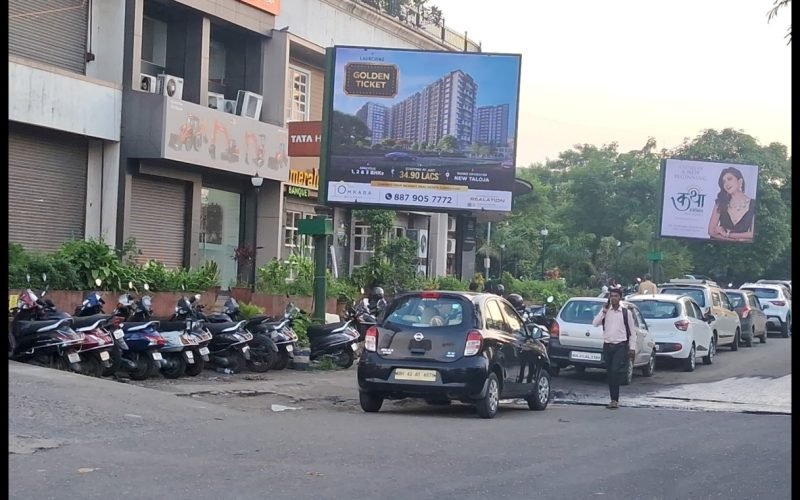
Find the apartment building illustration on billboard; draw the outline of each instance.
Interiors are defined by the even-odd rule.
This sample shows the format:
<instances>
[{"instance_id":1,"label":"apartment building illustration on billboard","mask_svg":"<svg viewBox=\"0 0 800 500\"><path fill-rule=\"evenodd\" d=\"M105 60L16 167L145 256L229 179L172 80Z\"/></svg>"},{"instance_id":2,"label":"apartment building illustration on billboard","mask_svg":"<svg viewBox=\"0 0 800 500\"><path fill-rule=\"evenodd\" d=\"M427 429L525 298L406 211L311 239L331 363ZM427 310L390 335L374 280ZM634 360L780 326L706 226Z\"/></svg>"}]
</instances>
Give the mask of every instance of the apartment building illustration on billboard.
<instances>
[{"instance_id":1,"label":"apartment building illustration on billboard","mask_svg":"<svg viewBox=\"0 0 800 500\"><path fill-rule=\"evenodd\" d=\"M476 109L472 141L474 143L498 146L506 146L509 138L508 128L509 116L509 104L502 104L494 106L483 106Z\"/></svg>"},{"instance_id":2,"label":"apartment building illustration on billboard","mask_svg":"<svg viewBox=\"0 0 800 500\"><path fill-rule=\"evenodd\" d=\"M388 137L388 124L389 110L386 106L372 102L368 102L357 111L356 116L368 127L371 132L370 141L372 145L380 143L384 138Z\"/></svg>"}]
</instances>

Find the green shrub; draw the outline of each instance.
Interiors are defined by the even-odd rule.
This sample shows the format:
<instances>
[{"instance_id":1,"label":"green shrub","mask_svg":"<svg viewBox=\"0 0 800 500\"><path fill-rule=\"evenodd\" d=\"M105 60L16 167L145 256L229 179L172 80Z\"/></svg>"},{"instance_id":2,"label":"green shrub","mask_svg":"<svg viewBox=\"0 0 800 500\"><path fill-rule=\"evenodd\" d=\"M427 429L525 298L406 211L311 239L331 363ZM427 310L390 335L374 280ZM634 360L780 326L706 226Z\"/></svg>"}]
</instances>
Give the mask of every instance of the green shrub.
<instances>
[{"instance_id":1,"label":"green shrub","mask_svg":"<svg viewBox=\"0 0 800 500\"><path fill-rule=\"evenodd\" d=\"M245 319L249 319L257 315L265 314L264 308L250 303L239 303L239 309Z\"/></svg>"},{"instance_id":2,"label":"green shrub","mask_svg":"<svg viewBox=\"0 0 800 500\"><path fill-rule=\"evenodd\" d=\"M469 288L469 283L461 280L455 277L446 276L436 278L437 284L437 289L441 290L462 291L467 291Z\"/></svg>"}]
</instances>

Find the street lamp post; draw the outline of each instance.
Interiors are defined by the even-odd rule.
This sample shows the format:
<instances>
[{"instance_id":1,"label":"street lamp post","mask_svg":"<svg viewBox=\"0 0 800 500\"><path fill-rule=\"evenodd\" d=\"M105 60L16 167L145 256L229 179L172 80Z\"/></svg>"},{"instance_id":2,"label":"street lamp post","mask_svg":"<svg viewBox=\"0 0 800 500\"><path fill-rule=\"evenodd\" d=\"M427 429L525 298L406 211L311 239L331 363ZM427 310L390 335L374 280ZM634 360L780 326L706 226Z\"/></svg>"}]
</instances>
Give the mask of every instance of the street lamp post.
<instances>
[{"instance_id":1,"label":"street lamp post","mask_svg":"<svg viewBox=\"0 0 800 500\"><path fill-rule=\"evenodd\" d=\"M544 280L545 278L545 261L546 243L546 239L549 233L548 228L544 228L540 231L540 235L543 237L541 263L541 279Z\"/></svg>"},{"instance_id":2,"label":"street lamp post","mask_svg":"<svg viewBox=\"0 0 800 500\"><path fill-rule=\"evenodd\" d=\"M498 270L498 278L502 278L502 267L504 252L506 245L501 243L500 248L500 256Z\"/></svg>"},{"instance_id":3,"label":"street lamp post","mask_svg":"<svg viewBox=\"0 0 800 500\"><path fill-rule=\"evenodd\" d=\"M257 238L258 234L258 209L260 188L263 184L264 178L260 177L256 171L255 176L251 177L251 185L255 188L254 223L254 240L253 259L251 275L253 291L255 292L256 281L257 273L256 275L257 262L258 240Z\"/></svg>"}]
</instances>

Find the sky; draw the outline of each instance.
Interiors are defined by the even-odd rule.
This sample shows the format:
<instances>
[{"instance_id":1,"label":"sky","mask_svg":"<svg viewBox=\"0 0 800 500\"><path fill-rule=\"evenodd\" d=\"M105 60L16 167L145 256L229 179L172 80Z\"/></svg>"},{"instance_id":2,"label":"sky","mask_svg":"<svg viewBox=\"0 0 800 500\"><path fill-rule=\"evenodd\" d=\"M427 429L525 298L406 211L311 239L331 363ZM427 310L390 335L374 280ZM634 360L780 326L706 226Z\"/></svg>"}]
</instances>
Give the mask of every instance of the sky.
<instances>
[{"instance_id":1,"label":"sky","mask_svg":"<svg viewBox=\"0 0 800 500\"><path fill-rule=\"evenodd\" d=\"M398 103L455 70L461 70L472 77L478 85L476 97L476 107L505 104L509 104L510 113L509 120L510 130L513 130L516 105L519 89L519 57L449 53L419 53L401 50L371 50L340 48L337 54L334 88L334 106L336 110L354 114L367 102L374 102L388 107ZM399 72L399 83L398 94L393 98L361 97L348 96L343 92L344 82L344 66L351 62L361 62L397 65ZM360 55L382 59L361 61Z\"/></svg>"},{"instance_id":2,"label":"sky","mask_svg":"<svg viewBox=\"0 0 800 500\"><path fill-rule=\"evenodd\" d=\"M791 23L791 7L785 8L768 23L767 14L774 0L581 0L559 1L499 0L429 0L441 9L446 25L481 43L483 52L522 53L517 166L524 166L553 159L576 144L602 145L617 142L621 152L642 148L650 137L655 137L658 148L672 148L708 129L734 128L755 137L763 146L776 141L787 146L791 155L791 46L784 37Z\"/></svg>"}]
</instances>

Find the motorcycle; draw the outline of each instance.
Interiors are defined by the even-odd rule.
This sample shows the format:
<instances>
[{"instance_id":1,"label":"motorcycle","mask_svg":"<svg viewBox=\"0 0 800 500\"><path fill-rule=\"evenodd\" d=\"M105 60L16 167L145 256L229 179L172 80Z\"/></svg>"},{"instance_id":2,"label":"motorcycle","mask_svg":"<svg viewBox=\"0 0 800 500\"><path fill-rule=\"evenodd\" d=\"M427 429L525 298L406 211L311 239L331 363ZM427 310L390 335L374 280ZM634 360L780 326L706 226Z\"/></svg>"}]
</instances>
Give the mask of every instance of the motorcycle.
<instances>
[{"instance_id":1,"label":"motorcycle","mask_svg":"<svg viewBox=\"0 0 800 500\"><path fill-rule=\"evenodd\" d=\"M103 308L105 302L98 292L90 292L84 299L81 305L77 307L73 319L76 326L81 324L88 326L85 322L90 322L92 318L107 318L107 322L101 325L106 331L110 331L113 339L113 345L109 348L110 359L107 365L103 363L103 369L100 374L106 377L111 376L116 372L120 363L120 359L123 351L129 349L124 339L124 333L120 326L122 323L122 317L111 315L106 315ZM95 282L98 288L102 285L102 281L96 278Z\"/></svg>"},{"instance_id":2,"label":"motorcycle","mask_svg":"<svg viewBox=\"0 0 800 500\"><path fill-rule=\"evenodd\" d=\"M205 329L202 322L187 320L183 320L173 321L160 321L160 329L162 332L182 332L193 340L192 345L188 346L186 351L191 353L192 362L187 361L185 370L185 374L189 376L196 376L200 374L205 367L205 363L210 362L210 351L208 346L212 339L212 334ZM178 301L175 309L176 313L184 309L188 311L191 309L189 302L185 297L181 297Z\"/></svg>"},{"instance_id":3,"label":"motorcycle","mask_svg":"<svg viewBox=\"0 0 800 500\"><path fill-rule=\"evenodd\" d=\"M82 358L82 373L98 377L102 376L113 367L114 363L112 357L115 346L115 337L124 337L123 332L117 327L121 322L120 318L109 315L102 314L102 307L104 301L98 292L89 292L72 317L73 321L73 327L76 331L84 333L84 339L78 351ZM95 282L99 288L103 282L98 278Z\"/></svg>"},{"instance_id":4,"label":"motorcycle","mask_svg":"<svg viewBox=\"0 0 800 500\"><path fill-rule=\"evenodd\" d=\"M348 369L354 362L359 346L359 333L353 325L356 320L353 314L347 314L344 321L336 323L323 325L312 324L307 327L307 334L310 345L310 354L309 358L313 361L325 357L332 357L337 366ZM356 309L350 308L354 313Z\"/></svg>"},{"instance_id":5,"label":"motorcycle","mask_svg":"<svg viewBox=\"0 0 800 500\"><path fill-rule=\"evenodd\" d=\"M10 309L11 321L9 332L9 359L32 362L45 366L63 370L81 371L81 355L77 352L84 339L84 333L74 331L71 327L73 319L69 316L44 318L44 311L52 302L45 302L43 298L48 290L46 284L39 297L29 288L20 293L17 307ZM46 283L46 273L42 279ZM26 277L30 284L30 275Z\"/></svg>"},{"instance_id":6,"label":"motorcycle","mask_svg":"<svg viewBox=\"0 0 800 500\"><path fill-rule=\"evenodd\" d=\"M202 310L204 306L199 303L200 295L195 295L181 307L177 307L175 313L169 320L174 321L190 321L198 323L212 335L211 340L208 345L210 362L219 368L226 369L233 373L239 372L248 367L248 362L251 357L251 349L248 344L253 340L253 334L244 330L245 321L210 322ZM261 361L255 366L262 371L269 370L269 364L262 370L264 361ZM218 320L223 318L214 315Z\"/></svg>"},{"instance_id":7,"label":"motorcycle","mask_svg":"<svg viewBox=\"0 0 800 500\"><path fill-rule=\"evenodd\" d=\"M292 328L292 323L300 310L290 301L286 308L282 318L278 319L267 315L257 315L248 319L244 328L254 334L254 342L259 340L269 348L273 361L270 369L281 370L286 368L293 357L298 337ZM234 320L243 320L244 318L235 299L231 297L225 302L224 313ZM256 350L256 346L251 344L251 349Z\"/></svg>"},{"instance_id":8,"label":"motorcycle","mask_svg":"<svg viewBox=\"0 0 800 500\"><path fill-rule=\"evenodd\" d=\"M121 317L123 321L120 326L124 333L124 338L127 349L122 351L116 371L126 372L134 380L143 380L156 374L160 369L164 360L160 351L166 343L165 339L157 330L160 322L145 320L149 315L151 304L151 298L146 295L138 300L130 293L124 293L118 299L118 303L113 315ZM129 281L129 289L135 290L133 284ZM145 284L145 290L150 288Z\"/></svg>"}]
</instances>

